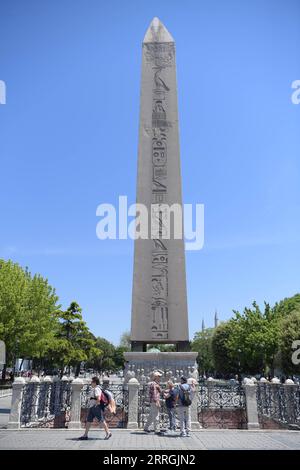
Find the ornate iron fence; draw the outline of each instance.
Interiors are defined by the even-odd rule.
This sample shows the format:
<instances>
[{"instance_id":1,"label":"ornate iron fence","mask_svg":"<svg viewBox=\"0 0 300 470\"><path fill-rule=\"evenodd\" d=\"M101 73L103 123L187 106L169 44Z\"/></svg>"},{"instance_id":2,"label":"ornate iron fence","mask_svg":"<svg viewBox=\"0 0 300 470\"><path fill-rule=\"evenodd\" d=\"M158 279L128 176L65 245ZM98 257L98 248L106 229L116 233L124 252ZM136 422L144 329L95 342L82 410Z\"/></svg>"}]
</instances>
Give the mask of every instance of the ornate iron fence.
<instances>
[{"instance_id":1,"label":"ornate iron fence","mask_svg":"<svg viewBox=\"0 0 300 470\"><path fill-rule=\"evenodd\" d=\"M245 392L243 388L240 384L219 384L211 382L201 383L198 392L198 419L203 428L232 428L245 429L247 425L246 403Z\"/></svg>"},{"instance_id":2,"label":"ornate iron fence","mask_svg":"<svg viewBox=\"0 0 300 470\"><path fill-rule=\"evenodd\" d=\"M300 386L295 384L295 385L290 384L286 385L270 383L259 383L257 387L257 403L260 426L263 428L276 428L287 427L291 425L300 426Z\"/></svg>"},{"instance_id":3,"label":"ornate iron fence","mask_svg":"<svg viewBox=\"0 0 300 470\"><path fill-rule=\"evenodd\" d=\"M22 398L20 420L21 427L56 427L54 428L66 427L68 421L71 404L71 386L69 381L60 381L48 382L30 382L25 384Z\"/></svg>"},{"instance_id":4,"label":"ornate iron fence","mask_svg":"<svg viewBox=\"0 0 300 470\"><path fill-rule=\"evenodd\" d=\"M105 414L105 418L110 427L119 428L124 428L127 426L128 416L128 386L121 384L112 384L110 385L103 385L103 388L109 390L113 395L114 399L116 403L116 413L114 414L110 413L108 409L106 409ZM83 426L85 423L87 414L89 406L91 389L92 389L91 384L85 384L82 389L81 394L81 421ZM94 425L98 425L96 422Z\"/></svg>"}]
</instances>

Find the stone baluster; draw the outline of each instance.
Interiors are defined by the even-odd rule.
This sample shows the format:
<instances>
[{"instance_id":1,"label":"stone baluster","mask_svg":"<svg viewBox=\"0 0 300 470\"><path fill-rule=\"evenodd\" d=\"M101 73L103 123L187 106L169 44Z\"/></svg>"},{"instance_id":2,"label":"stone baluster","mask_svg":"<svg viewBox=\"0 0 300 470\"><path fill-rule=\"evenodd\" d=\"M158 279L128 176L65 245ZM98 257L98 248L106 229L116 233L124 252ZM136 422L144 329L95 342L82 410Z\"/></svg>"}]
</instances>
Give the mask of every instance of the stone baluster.
<instances>
[{"instance_id":1,"label":"stone baluster","mask_svg":"<svg viewBox=\"0 0 300 470\"><path fill-rule=\"evenodd\" d=\"M10 414L9 419L7 426L8 429L20 429L21 423L21 407L22 403L23 393L26 383L24 378L20 377L16 377L13 383L12 390L12 397Z\"/></svg>"}]
</instances>

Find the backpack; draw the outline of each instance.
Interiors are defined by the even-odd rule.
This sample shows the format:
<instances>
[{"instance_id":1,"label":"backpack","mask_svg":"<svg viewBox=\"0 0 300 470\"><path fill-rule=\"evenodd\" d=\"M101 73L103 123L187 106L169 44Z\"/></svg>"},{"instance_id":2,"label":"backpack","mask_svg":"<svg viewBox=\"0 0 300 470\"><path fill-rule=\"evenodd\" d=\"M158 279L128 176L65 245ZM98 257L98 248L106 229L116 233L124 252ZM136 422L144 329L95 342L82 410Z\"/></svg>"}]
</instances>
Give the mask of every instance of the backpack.
<instances>
[{"instance_id":1,"label":"backpack","mask_svg":"<svg viewBox=\"0 0 300 470\"><path fill-rule=\"evenodd\" d=\"M102 395L101 393L100 405L101 403L104 407L108 407L109 410L113 413L117 412L116 411L116 405L112 392L111 392L108 390L101 389Z\"/></svg>"},{"instance_id":2,"label":"backpack","mask_svg":"<svg viewBox=\"0 0 300 470\"><path fill-rule=\"evenodd\" d=\"M191 392L190 386L188 390L183 388L180 385L180 389L182 393L180 397L182 405L185 406L191 406L192 402L190 396L190 390Z\"/></svg>"}]
</instances>

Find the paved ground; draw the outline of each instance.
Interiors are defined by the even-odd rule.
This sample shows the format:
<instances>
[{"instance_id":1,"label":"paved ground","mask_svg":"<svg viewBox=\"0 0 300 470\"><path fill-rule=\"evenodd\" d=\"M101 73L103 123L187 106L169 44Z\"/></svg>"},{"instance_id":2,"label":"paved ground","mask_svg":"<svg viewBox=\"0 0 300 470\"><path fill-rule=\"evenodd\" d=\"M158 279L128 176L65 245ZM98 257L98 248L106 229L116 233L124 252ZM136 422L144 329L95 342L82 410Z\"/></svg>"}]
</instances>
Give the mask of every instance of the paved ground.
<instances>
[{"instance_id":1,"label":"paved ground","mask_svg":"<svg viewBox=\"0 0 300 470\"><path fill-rule=\"evenodd\" d=\"M24 430L20 431L0 430L0 449L8 449L12 450L21 449L55 449L128 450L146 449L157 450L170 450L241 449L276 449L281 450L296 449L300 450L300 431L249 431L227 430L203 430L193 432L190 438L156 436L152 434L147 435L140 431L120 430L114 430L112 438L108 441L104 441L104 432L96 430L90 432L90 441L77 441L80 431L56 430Z\"/></svg>"},{"instance_id":2,"label":"paved ground","mask_svg":"<svg viewBox=\"0 0 300 470\"><path fill-rule=\"evenodd\" d=\"M2 397L0 399L0 429L5 428L7 424L9 417L11 401L11 394L10 396Z\"/></svg>"}]
</instances>

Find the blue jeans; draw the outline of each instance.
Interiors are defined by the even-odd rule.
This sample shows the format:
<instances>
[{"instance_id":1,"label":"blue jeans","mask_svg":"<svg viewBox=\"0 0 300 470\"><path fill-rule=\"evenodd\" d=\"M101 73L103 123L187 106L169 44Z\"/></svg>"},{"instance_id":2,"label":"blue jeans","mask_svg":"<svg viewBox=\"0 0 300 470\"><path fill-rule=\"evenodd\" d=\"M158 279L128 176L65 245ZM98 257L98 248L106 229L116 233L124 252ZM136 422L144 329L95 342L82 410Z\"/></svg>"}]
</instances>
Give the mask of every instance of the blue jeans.
<instances>
[{"instance_id":1,"label":"blue jeans","mask_svg":"<svg viewBox=\"0 0 300 470\"><path fill-rule=\"evenodd\" d=\"M170 423L169 429L175 431L176 429L176 414L175 407L171 408L167 408L168 415Z\"/></svg>"}]
</instances>

